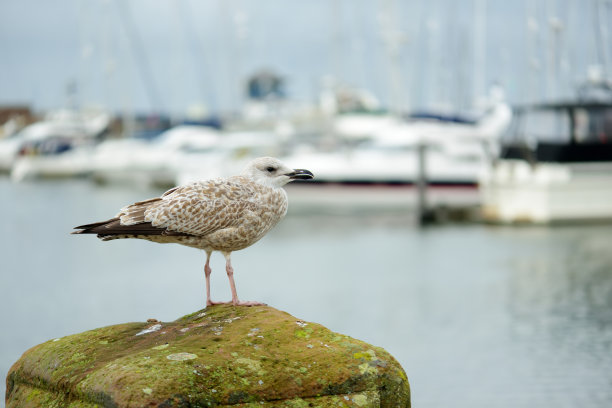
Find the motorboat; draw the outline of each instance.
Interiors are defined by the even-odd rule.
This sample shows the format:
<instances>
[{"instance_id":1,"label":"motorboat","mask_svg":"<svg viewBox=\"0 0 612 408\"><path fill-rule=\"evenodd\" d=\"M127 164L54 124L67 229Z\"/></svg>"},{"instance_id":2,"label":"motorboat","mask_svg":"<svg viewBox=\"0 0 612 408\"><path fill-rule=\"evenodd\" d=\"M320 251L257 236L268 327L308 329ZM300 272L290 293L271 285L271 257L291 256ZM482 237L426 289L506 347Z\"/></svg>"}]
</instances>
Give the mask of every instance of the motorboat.
<instances>
[{"instance_id":1,"label":"motorboat","mask_svg":"<svg viewBox=\"0 0 612 408\"><path fill-rule=\"evenodd\" d=\"M86 173L89 162L88 151L103 138L108 131L111 120L110 114L98 111L84 111L63 110L48 113L44 120L31 124L12 137L0 142L0 170L11 172L11 178L16 181L32 178L59 177L69 177L82 175Z\"/></svg>"},{"instance_id":2,"label":"motorboat","mask_svg":"<svg viewBox=\"0 0 612 408\"><path fill-rule=\"evenodd\" d=\"M211 149L219 143L221 133L216 129L208 126L194 125L180 125L169 129L154 139L131 138L108 140L98 145L91 158L92 178L96 181L102 183L137 184L152 186L164 186L173 185L176 178L176 168L182 164L184 152L199 151L206 151Z\"/></svg>"},{"instance_id":3,"label":"motorboat","mask_svg":"<svg viewBox=\"0 0 612 408\"><path fill-rule=\"evenodd\" d=\"M467 218L479 204L477 186L478 176L489 161L489 156L496 151L499 136L503 133L510 122L511 110L508 105L500 101L489 108L486 112L472 120L458 120L456 116L419 112L408 117L374 114L358 114L342 115L334 125L337 143L330 148L305 145L295 147L292 153L282 158L289 166L298 167L307 164L316 176L307 183L295 183L287 187L295 204L310 211L334 212L383 210L407 212L427 206L448 213L456 213L459 218Z\"/></svg>"},{"instance_id":4,"label":"motorboat","mask_svg":"<svg viewBox=\"0 0 612 408\"><path fill-rule=\"evenodd\" d=\"M581 100L531 105L516 108L514 120L502 144L500 154L482 176L480 182L482 213L485 220L498 223L531 223L544 224L556 222L599 220L612 220L612 98L607 100Z\"/></svg>"},{"instance_id":5,"label":"motorboat","mask_svg":"<svg viewBox=\"0 0 612 408\"><path fill-rule=\"evenodd\" d=\"M498 138L510 123L511 109L504 103L498 103L479 119L470 122L466 121L449 120L440 116L423 116L408 118L372 117L370 125L365 125L365 118L343 118L336 129L343 131L338 137L352 140L343 146L326 151L321 149L303 149L284 159L291 164L307 163L317 173L313 182L319 184L372 185L412 185L423 179L430 185L458 185L475 187L483 165L488 162L488 154L495 149Z\"/></svg>"}]
</instances>

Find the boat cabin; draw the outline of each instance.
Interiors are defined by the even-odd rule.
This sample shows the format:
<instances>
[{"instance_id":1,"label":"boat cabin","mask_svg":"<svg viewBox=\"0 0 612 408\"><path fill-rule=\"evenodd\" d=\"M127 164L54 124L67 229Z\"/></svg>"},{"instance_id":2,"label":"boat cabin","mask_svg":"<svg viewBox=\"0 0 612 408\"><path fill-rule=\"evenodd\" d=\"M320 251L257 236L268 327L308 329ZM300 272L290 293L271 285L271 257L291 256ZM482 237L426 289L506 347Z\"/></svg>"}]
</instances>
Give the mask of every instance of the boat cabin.
<instances>
[{"instance_id":1,"label":"boat cabin","mask_svg":"<svg viewBox=\"0 0 612 408\"><path fill-rule=\"evenodd\" d=\"M510 127L507 134L503 139L500 154L500 159L518 159L525 160L531 163L544 162L571 163L612 161L612 103L596 102L585 103L581 102L572 103L555 103L534 105L516 108L513 122Z\"/></svg>"}]
</instances>

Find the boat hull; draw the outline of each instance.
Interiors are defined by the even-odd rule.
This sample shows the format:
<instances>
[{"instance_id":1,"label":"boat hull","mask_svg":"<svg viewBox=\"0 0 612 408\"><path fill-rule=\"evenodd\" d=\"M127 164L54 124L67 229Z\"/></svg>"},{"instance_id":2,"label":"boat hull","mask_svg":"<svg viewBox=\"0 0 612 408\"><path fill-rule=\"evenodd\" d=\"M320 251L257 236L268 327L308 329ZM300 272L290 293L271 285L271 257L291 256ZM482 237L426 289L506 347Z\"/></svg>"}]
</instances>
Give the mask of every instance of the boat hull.
<instances>
[{"instance_id":1,"label":"boat hull","mask_svg":"<svg viewBox=\"0 0 612 408\"><path fill-rule=\"evenodd\" d=\"M482 202L482 216L487 221L501 223L531 223L542 224L558 222L612 220L612 162L586 163L537 163L533 165L521 160L501 160L493 166L489 174L482 178L479 186Z\"/></svg>"}]
</instances>

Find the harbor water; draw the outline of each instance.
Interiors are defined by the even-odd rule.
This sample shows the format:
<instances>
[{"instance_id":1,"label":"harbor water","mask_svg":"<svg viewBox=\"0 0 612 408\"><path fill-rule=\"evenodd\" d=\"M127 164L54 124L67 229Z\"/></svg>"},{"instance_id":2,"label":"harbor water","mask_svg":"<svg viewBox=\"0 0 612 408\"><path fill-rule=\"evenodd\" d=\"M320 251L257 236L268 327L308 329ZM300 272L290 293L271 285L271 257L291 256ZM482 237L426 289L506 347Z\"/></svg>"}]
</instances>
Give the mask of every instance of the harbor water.
<instances>
[{"instance_id":1,"label":"harbor water","mask_svg":"<svg viewBox=\"0 0 612 408\"><path fill-rule=\"evenodd\" d=\"M347 210L327 214L310 212L297 204L286 219L256 245L232 255L238 292L242 300L258 300L307 320L384 348L399 360L411 381L414 407L515 407L611 407L612 399L612 225L512 227L470 224L453 224L417 229L412 216L398 211L351 211ZM111 218L123 205L160 194L158 190L118 187L100 187L85 181L55 181L15 184L0 178L1 249L0 276L0 372L3 377L24 351L40 342L106 325L155 318L167 322L204 307L204 253L190 248L131 240L102 242L91 236L69 235L73 226ZM215 300L231 299L221 254L214 254L212 264L212 295Z\"/></svg>"}]
</instances>

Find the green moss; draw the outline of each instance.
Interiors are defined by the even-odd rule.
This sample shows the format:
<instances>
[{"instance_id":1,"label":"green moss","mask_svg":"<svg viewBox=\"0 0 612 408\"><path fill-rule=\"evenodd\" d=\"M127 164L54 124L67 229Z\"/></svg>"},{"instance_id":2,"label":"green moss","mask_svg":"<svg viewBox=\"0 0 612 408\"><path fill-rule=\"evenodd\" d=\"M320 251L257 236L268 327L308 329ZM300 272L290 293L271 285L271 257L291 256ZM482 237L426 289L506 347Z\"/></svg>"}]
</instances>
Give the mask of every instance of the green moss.
<instances>
[{"instance_id":1,"label":"green moss","mask_svg":"<svg viewBox=\"0 0 612 408\"><path fill-rule=\"evenodd\" d=\"M294 332L294 336L297 338L304 339L309 339L311 334L313 333L313 329L309 327L306 328L297 330Z\"/></svg>"}]
</instances>

